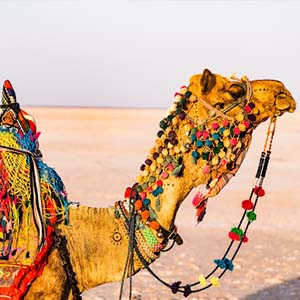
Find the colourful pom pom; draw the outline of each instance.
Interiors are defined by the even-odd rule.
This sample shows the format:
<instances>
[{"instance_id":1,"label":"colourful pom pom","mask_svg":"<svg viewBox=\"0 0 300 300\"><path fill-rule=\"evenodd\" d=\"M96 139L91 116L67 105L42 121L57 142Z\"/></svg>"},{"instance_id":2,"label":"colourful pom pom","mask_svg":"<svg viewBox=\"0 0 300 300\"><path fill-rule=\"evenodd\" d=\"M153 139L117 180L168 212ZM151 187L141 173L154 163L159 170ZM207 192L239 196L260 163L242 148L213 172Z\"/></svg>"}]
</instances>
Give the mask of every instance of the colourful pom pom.
<instances>
[{"instance_id":1,"label":"colourful pom pom","mask_svg":"<svg viewBox=\"0 0 300 300\"><path fill-rule=\"evenodd\" d=\"M250 114L252 110L250 106L248 105L246 105L245 108L246 113L249 114Z\"/></svg>"},{"instance_id":2,"label":"colourful pom pom","mask_svg":"<svg viewBox=\"0 0 300 300\"><path fill-rule=\"evenodd\" d=\"M167 179L169 177L169 173L164 171L161 175L163 179Z\"/></svg>"},{"instance_id":3,"label":"colourful pom pom","mask_svg":"<svg viewBox=\"0 0 300 300\"><path fill-rule=\"evenodd\" d=\"M150 203L150 199L146 198L142 201L142 202L145 207L148 207Z\"/></svg>"},{"instance_id":4,"label":"colourful pom pom","mask_svg":"<svg viewBox=\"0 0 300 300\"><path fill-rule=\"evenodd\" d=\"M198 207L203 199L203 194L201 192L197 192L194 197L192 201L192 205L195 207Z\"/></svg>"},{"instance_id":5,"label":"colourful pom pom","mask_svg":"<svg viewBox=\"0 0 300 300\"><path fill-rule=\"evenodd\" d=\"M192 293L190 285L186 285L184 288L184 293L182 294L186 297L187 297Z\"/></svg>"},{"instance_id":6,"label":"colourful pom pom","mask_svg":"<svg viewBox=\"0 0 300 300\"><path fill-rule=\"evenodd\" d=\"M149 218L150 214L148 210L146 210L142 212L141 215L141 216L143 220L147 220Z\"/></svg>"},{"instance_id":7,"label":"colourful pom pom","mask_svg":"<svg viewBox=\"0 0 300 300\"><path fill-rule=\"evenodd\" d=\"M131 188L129 187L127 187L125 191L124 196L126 198L130 198L131 194Z\"/></svg>"},{"instance_id":8,"label":"colourful pom pom","mask_svg":"<svg viewBox=\"0 0 300 300\"><path fill-rule=\"evenodd\" d=\"M198 140L202 135L202 132L201 131L197 131L195 135Z\"/></svg>"},{"instance_id":9,"label":"colourful pom pom","mask_svg":"<svg viewBox=\"0 0 300 300\"><path fill-rule=\"evenodd\" d=\"M244 243L247 243L249 239L248 238L245 234L242 239L243 244Z\"/></svg>"},{"instance_id":10,"label":"colourful pom pom","mask_svg":"<svg viewBox=\"0 0 300 300\"><path fill-rule=\"evenodd\" d=\"M233 232L229 232L228 235L231 240L238 241L240 240L240 236Z\"/></svg>"},{"instance_id":11,"label":"colourful pom pom","mask_svg":"<svg viewBox=\"0 0 300 300\"><path fill-rule=\"evenodd\" d=\"M156 182L157 186L161 186L159 187L163 186L163 181L161 180L159 180Z\"/></svg>"},{"instance_id":12,"label":"colourful pom pom","mask_svg":"<svg viewBox=\"0 0 300 300\"><path fill-rule=\"evenodd\" d=\"M241 132L239 127L235 127L233 130L233 132L235 135L239 135L240 133Z\"/></svg>"},{"instance_id":13,"label":"colourful pom pom","mask_svg":"<svg viewBox=\"0 0 300 300\"><path fill-rule=\"evenodd\" d=\"M142 201L141 200L137 200L134 205L135 205L135 210L140 210L142 207Z\"/></svg>"},{"instance_id":14,"label":"colourful pom pom","mask_svg":"<svg viewBox=\"0 0 300 300\"><path fill-rule=\"evenodd\" d=\"M212 137L214 140L218 140L220 137L218 133L216 132L212 134Z\"/></svg>"},{"instance_id":15,"label":"colourful pom pom","mask_svg":"<svg viewBox=\"0 0 300 300\"><path fill-rule=\"evenodd\" d=\"M158 222L154 221L151 221L149 226L151 226L149 227L155 230L158 230L160 226Z\"/></svg>"},{"instance_id":16,"label":"colourful pom pom","mask_svg":"<svg viewBox=\"0 0 300 300\"><path fill-rule=\"evenodd\" d=\"M214 130L218 129L219 128L219 124L215 122L211 124L211 128Z\"/></svg>"},{"instance_id":17,"label":"colourful pom pom","mask_svg":"<svg viewBox=\"0 0 300 300\"><path fill-rule=\"evenodd\" d=\"M207 131L203 131L202 134L203 138L206 139L209 137L209 132Z\"/></svg>"},{"instance_id":18,"label":"colourful pom pom","mask_svg":"<svg viewBox=\"0 0 300 300\"><path fill-rule=\"evenodd\" d=\"M230 141L230 145L234 147L234 145L235 147L237 143L237 139L236 138L232 138Z\"/></svg>"},{"instance_id":19,"label":"colourful pom pom","mask_svg":"<svg viewBox=\"0 0 300 300\"><path fill-rule=\"evenodd\" d=\"M246 120L242 123L244 124L246 128L249 128L250 126L250 122Z\"/></svg>"},{"instance_id":20,"label":"colourful pom pom","mask_svg":"<svg viewBox=\"0 0 300 300\"><path fill-rule=\"evenodd\" d=\"M246 210L252 210L254 206L254 204L250 201L252 200L245 200L243 201L242 202L242 208Z\"/></svg>"},{"instance_id":21,"label":"colourful pom pom","mask_svg":"<svg viewBox=\"0 0 300 300\"><path fill-rule=\"evenodd\" d=\"M173 294L176 294L177 293L181 283L181 281L177 281L177 282L172 283L171 288Z\"/></svg>"},{"instance_id":22,"label":"colourful pom pom","mask_svg":"<svg viewBox=\"0 0 300 300\"><path fill-rule=\"evenodd\" d=\"M209 165L206 165L203 169L203 174L207 174L210 172L210 168Z\"/></svg>"},{"instance_id":23,"label":"colourful pom pom","mask_svg":"<svg viewBox=\"0 0 300 300\"><path fill-rule=\"evenodd\" d=\"M201 286L206 286L207 284L205 276L202 274L200 274L198 278L199 282Z\"/></svg>"},{"instance_id":24,"label":"colourful pom pom","mask_svg":"<svg viewBox=\"0 0 300 300\"><path fill-rule=\"evenodd\" d=\"M262 197L265 195L265 192L263 188L259 186L257 186L254 188L254 192L257 196Z\"/></svg>"},{"instance_id":25,"label":"colourful pom pom","mask_svg":"<svg viewBox=\"0 0 300 300\"><path fill-rule=\"evenodd\" d=\"M211 283L213 287L218 287L220 285L219 280L220 279L216 277L212 277L211 279L210 277L210 283Z\"/></svg>"},{"instance_id":26,"label":"colourful pom pom","mask_svg":"<svg viewBox=\"0 0 300 300\"><path fill-rule=\"evenodd\" d=\"M229 121L226 119L224 120L223 121L223 126L226 127L229 125Z\"/></svg>"},{"instance_id":27,"label":"colourful pom pom","mask_svg":"<svg viewBox=\"0 0 300 300\"><path fill-rule=\"evenodd\" d=\"M199 140L196 141L196 146L199 148L203 146L203 141Z\"/></svg>"},{"instance_id":28,"label":"colourful pom pom","mask_svg":"<svg viewBox=\"0 0 300 300\"><path fill-rule=\"evenodd\" d=\"M248 211L246 215L248 219L251 223L252 222L255 221L257 217L255 212L251 211L249 211L249 213Z\"/></svg>"}]
</instances>

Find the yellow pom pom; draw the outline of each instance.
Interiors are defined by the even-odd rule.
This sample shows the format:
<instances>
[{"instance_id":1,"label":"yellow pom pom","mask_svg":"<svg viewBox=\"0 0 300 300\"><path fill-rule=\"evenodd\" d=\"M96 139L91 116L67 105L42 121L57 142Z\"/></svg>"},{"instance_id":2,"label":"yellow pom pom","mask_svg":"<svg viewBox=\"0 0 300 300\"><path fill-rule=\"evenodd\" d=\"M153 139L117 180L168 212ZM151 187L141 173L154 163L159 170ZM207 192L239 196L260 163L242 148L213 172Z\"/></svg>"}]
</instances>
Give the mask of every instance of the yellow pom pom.
<instances>
[{"instance_id":1,"label":"yellow pom pom","mask_svg":"<svg viewBox=\"0 0 300 300\"><path fill-rule=\"evenodd\" d=\"M223 136L226 137L230 135L230 130L229 129L225 129L223 133Z\"/></svg>"},{"instance_id":2,"label":"yellow pom pom","mask_svg":"<svg viewBox=\"0 0 300 300\"><path fill-rule=\"evenodd\" d=\"M163 149L162 152L163 155L166 156L168 155L168 150L167 149Z\"/></svg>"},{"instance_id":3,"label":"yellow pom pom","mask_svg":"<svg viewBox=\"0 0 300 300\"><path fill-rule=\"evenodd\" d=\"M177 117L174 117L172 120L172 124L175 125L179 122L178 121Z\"/></svg>"},{"instance_id":4,"label":"yellow pom pom","mask_svg":"<svg viewBox=\"0 0 300 300\"><path fill-rule=\"evenodd\" d=\"M212 158L212 165L218 165L219 161L219 160L218 156L216 156Z\"/></svg>"},{"instance_id":5,"label":"yellow pom pom","mask_svg":"<svg viewBox=\"0 0 300 300\"><path fill-rule=\"evenodd\" d=\"M184 127L184 131L189 133L190 129L191 131L191 126L188 124L187 123Z\"/></svg>"},{"instance_id":6,"label":"yellow pom pom","mask_svg":"<svg viewBox=\"0 0 300 300\"><path fill-rule=\"evenodd\" d=\"M220 158L224 158L226 154L223 150L221 150L218 155Z\"/></svg>"},{"instance_id":7,"label":"yellow pom pom","mask_svg":"<svg viewBox=\"0 0 300 300\"><path fill-rule=\"evenodd\" d=\"M168 146L168 148L171 149L174 147L169 141Z\"/></svg>"},{"instance_id":8,"label":"yellow pom pom","mask_svg":"<svg viewBox=\"0 0 300 300\"><path fill-rule=\"evenodd\" d=\"M137 178L137 182L140 183L143 181L143 176L139 175Z\"/></svg>"},{"instance_id":9,"label":"yellow pom pom","mask_svg":"<svg viewBox=\"0 0 300 300\"><path fill-rule=\"evenodd\" d=\"M237 115L235 119L239 122L240 122L244 120L244 115L241 113Z\"/></svg>"},{"instance_id":10,"label":"yellow pom pom","mask_svg":"<svg viewBox=\"0 0 300 300\"><path fill-rule=\"evenodd\" d=\"M150 169L153 173L156 169L156 164L152 163L150 167Z\"/></svg>"},{"instance_id":11,"label":"yellow pom pom","mask_svg":"<svg viewBox=\"0 0 300 300\"><path fill-rule=\"evenodd\" d=\"M199 282L201 286L206 286L207 284L205 277L203 274L200 274L199 277Z\"/></svg>"},{"instance_id":12,"label":"yellow pom pom","mask_svg":"<svg viewBox=\"0 0 300 300\"><path fill-rule=\"evenodd\" d=\"M142 173L143 176L145 177L149 175L149 172L146 168Z\"/></svg>"},{"instance_id":13,"label":"yellow pom pom","mask_svg":"<svg viewBox=\"0 0 300 300\"><path fill-rule=\"evenodd\" d=\"M162 164L164 160L163 159L160 155L156 160L157 164L160 164L158 165Z\"/></svg>"},{"instance_id":14,"label":"yellow pom pom","mask_svg":"<svg viewBox=\"0 0 300 300\"><path fill-rule=\"evenodd\" d=\"M228 138L224 140L224 145L227 149L230 145L230 140Z\"/></svg>"},{"instance_id":15,"label":"yellow pom pom","mask_svg":"<svg viewBox=\"0 0 300 300\"><path fill-rule=\"evenodd\" d=\"M243 124L239 124L238 127L240 130L241 132L242 130L242 132L246 130L246 126Z\"/></svg>"},{"instance_id":16,"label":"yellow pom pom","mask_svg":"<svg viewBox=\"0 0 300 300\"><path fill-rule=\"evenodd\" d=\"M217 277L211 277L210 279L210 283L211 283L213 287L218 287L220 285L219 280L219 278Z\"/></svg>"},{"instance_id":17,"label":"yellow pom pom","mask_svg":"<svg viewBox=\"0 0 300 300\"><path fill-rule=\"evenodd\" d=\"M177 146L174 147L174 151L176 154L180 153L180 148Z\"/></svg>"}]
</instances>

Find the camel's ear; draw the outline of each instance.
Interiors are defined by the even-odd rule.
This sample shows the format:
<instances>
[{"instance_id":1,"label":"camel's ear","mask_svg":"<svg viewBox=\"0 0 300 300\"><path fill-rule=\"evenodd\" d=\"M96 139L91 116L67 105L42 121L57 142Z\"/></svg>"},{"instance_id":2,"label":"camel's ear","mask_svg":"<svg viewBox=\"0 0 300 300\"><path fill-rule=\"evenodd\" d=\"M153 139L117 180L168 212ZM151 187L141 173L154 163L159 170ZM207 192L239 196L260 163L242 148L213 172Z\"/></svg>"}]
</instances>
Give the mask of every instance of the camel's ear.
<instances>
[{"instance_id":1,"label":"camel's ear","mask_svg":"<svg viewBox=\"0 0 300 300\"><path fill-rule=\"evenodd\" d=\"M216 82L216 76L207 69L206 68L203 72L200 83L202 88L202 93L204 94L208 94L212 89L215 86Z\"/></svg>"},{"instance_id":2,"label":"camel's ear","mask_svg":"<svg viewBox=\"0 0 300 300\"><path fill-rule=\"evenodd\" d=\"M15 104L16 102L16 95L14 90L9 80L5 80L3 85L2 96L2 105L8 105Z\"/></svg>"}]
</instances>

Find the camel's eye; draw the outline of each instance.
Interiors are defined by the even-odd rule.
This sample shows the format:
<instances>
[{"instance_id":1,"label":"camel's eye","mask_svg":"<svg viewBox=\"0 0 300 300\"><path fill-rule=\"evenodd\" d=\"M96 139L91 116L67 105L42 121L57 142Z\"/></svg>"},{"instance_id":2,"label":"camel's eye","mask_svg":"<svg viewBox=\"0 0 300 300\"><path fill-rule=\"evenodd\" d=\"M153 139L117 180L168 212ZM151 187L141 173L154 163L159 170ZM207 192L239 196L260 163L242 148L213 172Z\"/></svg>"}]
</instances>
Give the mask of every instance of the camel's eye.
<instances>
[{"instance_id":1,"label":"camel's eye","mask_svg":"<svg viewBox=\"0 0 300 300\"><path fill-rule=\"evenodd\" d=\"M215 109L216 108L220 110L222 110L225 106L225 104L223 103L218 103L215 105Z\"/></svg>"},{"instance_id":2,"label":"camel's eye","mask_svg":"<svg viewBox=\"0 0 300 300\"><path fill-rule=\"evenodd\" d=\"M280 92L277 96L278 99L284 99L288 97L289 96L285 93L284 92Z\"/></svg>"},{"instance_id":3,"label":"camel's eye","mask_svg":"<svg viewBox=\"0 0 300 300\"><path fill-rule=\"evenodd\" d=\"M243 96L244 94L245 96L245 90L243 86L239 84L233 84L229 87L228 91L233 98L236 99L237 99Z\"/></svg>"}]
</instances>

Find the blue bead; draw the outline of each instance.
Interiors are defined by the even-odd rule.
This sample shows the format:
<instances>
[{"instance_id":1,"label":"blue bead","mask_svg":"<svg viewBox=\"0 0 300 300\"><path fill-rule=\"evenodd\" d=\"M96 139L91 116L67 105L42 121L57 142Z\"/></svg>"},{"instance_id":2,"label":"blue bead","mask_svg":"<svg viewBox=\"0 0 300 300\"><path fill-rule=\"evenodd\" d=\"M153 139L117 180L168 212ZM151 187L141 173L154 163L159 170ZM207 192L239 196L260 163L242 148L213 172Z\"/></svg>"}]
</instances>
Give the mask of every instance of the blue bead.
<instances>
[{"instance_id":1,"label":"blue bead","mask_svg":"<svg viewBox=\"0 0 300 300\"><path fill-rule=\"evenodd\" d=\"M191 136L192 141L195 141L196 140L196 136L197 135L193 134Z\"/></svg>"},{"instance_id":2,"label":"blue bead","mask_svg":"<svg viewBox=\"0 0 300 300\"><path fill-rule=\"evenodd\" d=\"M143 205L147 207L150 203L150 199L146 198L143 200Z\"/></svg>"},{"instance_id":3,"label":"blue bead","mask_svg":"<svg viewBox=\"0 0 300 300\"><path fill-rule=\"evenodd\" d=\"M156 190L158 193L158 194L162 194L163 190L163 188L159 186Z\"/></svg>"},{"instance_id":4,"label":"blue bead","mask_svg":"<svg viewBox=\"0 0 300 300\"><path fill-rule=\"evenodd\" d=\"M198 157L199 159L199 153L197 151L193 151L192 154L193 157L197 159Z\"/></svg>"},{"instance_id":5,"label":"blue bead","mask_svg":"<svg viewBox=\"0 0 300 300\"><path fill-rule=\"evenodd\" d=\"M197 148L198 147L202 147L203 145L203 141L197 140L196 143Z\"/></svg>"},{"instance_id":6,"label":"blue bead","mask_svg":"<svg viewBox=\"0 0 300 300\"><path fill-rule=\"evenodd\" d=\"M212 134L212 138L216 140L218 140L220 138L218 133L216 132Z\"/></svg>"},{"instance_id":7,"label":"blue bead","mask_svg":"<svg viewBox=\"0 0 300 300\"><path fill-rule=\"evenodd\" d=\"M223 128L222 126L219 130L219 131L222 135L225 130L224 126Z\"/></svg>"},{"instance_id":8,"label":"blue bead","mask_svg":"<svg viewBox=\"0 0 300 300\"><path fill-rule=\"evenodd\" d=\"M210 147L212 145L212 141L210 140L206 140L205 142L206 146Z\"/></svg>"},{"instance_id":9,"label":"blue bead","mask_svg":"<svg viewBox=\"0 0 300 300\"><path fill-rule=\"evenodd\" d=\"M156 197L158 196L158 194L157 190L153 190L152 193L153 196Z\"/></svg>"}]
</instances>

